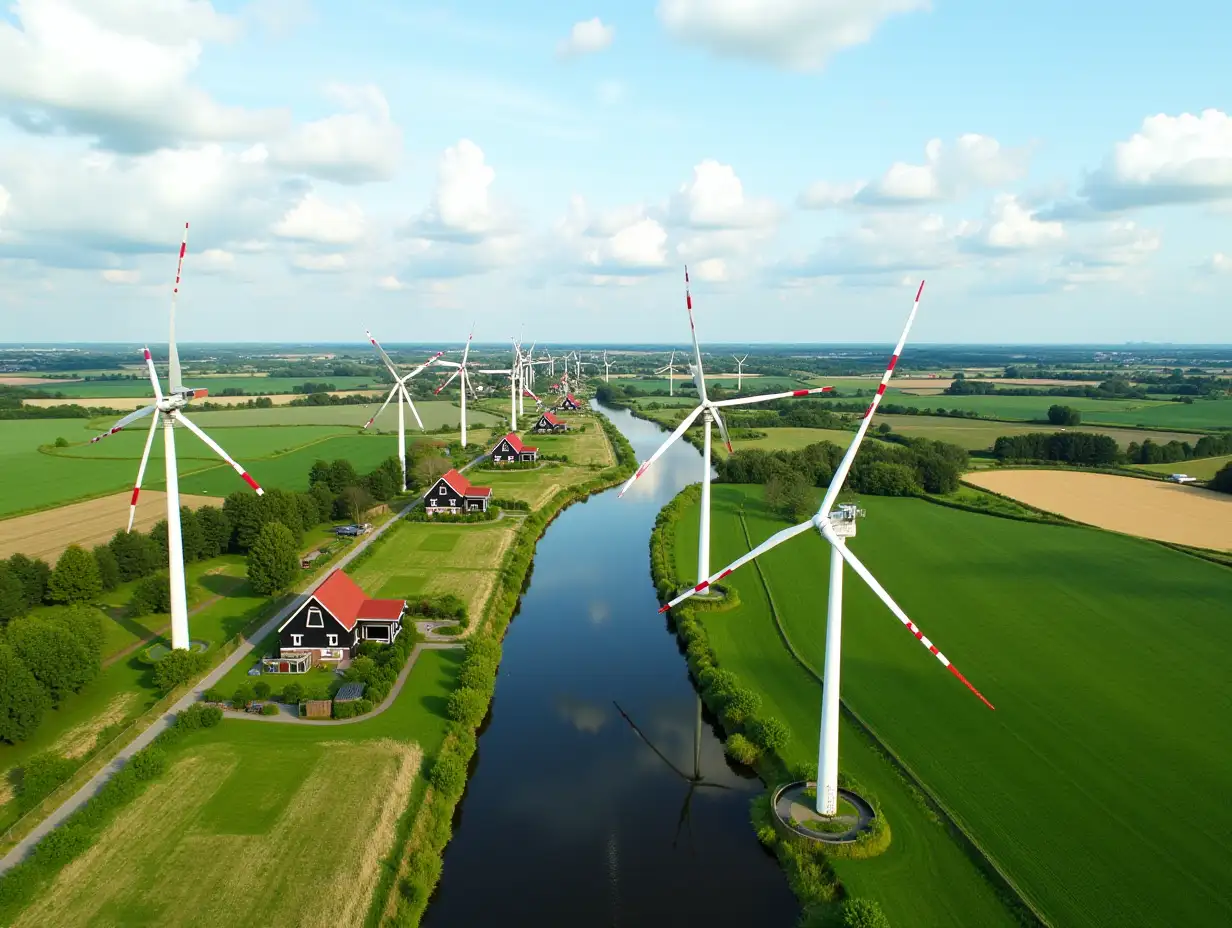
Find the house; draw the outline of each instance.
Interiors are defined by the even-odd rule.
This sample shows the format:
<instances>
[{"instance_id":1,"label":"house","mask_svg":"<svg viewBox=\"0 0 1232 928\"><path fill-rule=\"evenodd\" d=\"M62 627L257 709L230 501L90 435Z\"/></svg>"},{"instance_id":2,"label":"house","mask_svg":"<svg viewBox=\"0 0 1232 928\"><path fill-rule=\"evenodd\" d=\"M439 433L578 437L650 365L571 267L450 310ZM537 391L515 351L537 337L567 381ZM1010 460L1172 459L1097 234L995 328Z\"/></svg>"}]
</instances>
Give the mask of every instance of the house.
<instances>
[{"instance_id":1,"label":"house","mask_svg":"<svg viewBox=\"0 0 1232 928\"><path fill-rule=\"evenodd\" d=\"M371 599L342 569L335 569L279 628L279 657L263 659L265 672L304 672L316 662L346 660L360 641L393 642L401 631L401 618L407 604L402 599Z\"/></svg>"},{"instance_id":2,"label":"house","mask_svg":"<svg viewBox=\"0 0 1232 928\"><path fill-rule=\"evenodd\" d=\"M571 392L566 394L559 404L557 408L563 410L577 410L582 408L582 404L574 396Z\"/></svg>"},{"instance_id":3,"label":"house","mask_svg":"<svg viewBox=\"0 0 1232 928\"><path fill-rule=\"evenodd\" d=\"M442 512L457 514L464 512L486 512L492 496L492 488L473 485L455 469L451 469L436 481L424 496L425 511L430 515Z\"/></svg>"},{"instance_id":4,"label":"house","mask_svg":"<svg viewBox=\"0 0 1232 928\"><path fill-rule=\"evenodd\" d=\"M544 412L533 427L532 430L537 433L542 433L563 432L568 430L568 423L558 418L551 412Z\"/></svg>"},{"instance_id":5,"label":"house","mask_svg":"<svg viewBox=\"0 0 1232 928\"><path fill-rule=\"evenodd\" d=\"M491 456L493 464L503 464L519 462L532 462L537 460L538 452L537 447L525 446L517 435L511 432L498 441L491 452Z\"/></svg>"}]
</instances>

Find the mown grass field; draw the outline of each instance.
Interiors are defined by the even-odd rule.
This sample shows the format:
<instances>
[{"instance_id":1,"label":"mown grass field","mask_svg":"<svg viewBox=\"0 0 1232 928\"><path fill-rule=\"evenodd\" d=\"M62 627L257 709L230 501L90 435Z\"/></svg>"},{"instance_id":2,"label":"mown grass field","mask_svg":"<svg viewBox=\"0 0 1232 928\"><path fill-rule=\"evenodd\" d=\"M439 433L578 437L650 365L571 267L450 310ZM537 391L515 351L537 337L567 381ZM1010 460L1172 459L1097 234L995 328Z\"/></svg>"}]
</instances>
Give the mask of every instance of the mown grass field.
<instances>
[{"instance_id":1,"label":"mown grass field","mask_svg":"<svg viewBox=\"0 0 1232 928\"><path fill-rule=\"evenodd\" d=\"M1184 473L1202 480L1211 480L1217 472L1232 462L1232 454L1224 456L1162 464L1140 465L1134 465L1135 469L1161 474Z\"/></svg>"},{"instance_id":2,"label":"mown grass field","mask_svg":"<svg viewBox=\"0 0 1232 928\"><path fill-rule=\"evenodd\" d=\"M353 390L361 388L379 390L381 386L374 377L335 377L329 376L309 377L227 376L202 376L195 378L190 369L184 375L186 386L207 388L213 394L229 388L238 388L253 396L292 393L296 387L306 382L323 382L333 384L336 390ZM92 400L110 397L150 396L152 390L148 377L139 373L138 379L49 384L42 388L51 393L61 393L66 396ZM159 372L161 386L166 389L166 372L160 365ZM389 390L393 383L386 383L384 389ZM98 402L91 405L106 405Z\"/></svg>"},{"instance_id":3,"label":"mown grass field","mask_svg":"<svg viewBox=\"0 0 1232 928\"><path fill-rule=\"evenodd\" d=\"M993 421L930 416L892 415L878 413L875 422L890 424L894 431L910 437L919 437L949 442L973 451L990 450L997 437L1056 431L1056 427L1046 424L1024 425ZM1070 430L1109 435L1124 449L1131 442L1141 442L1147 439L1164 444L1173 440L1193 442L1200 438L1197 434L1152 431L1148 430L1090 426L1085 423Z\"/></svg>"},{"instance_id":4,"label":"mown grass field","mask_svg":"<svg viewBox=\"0 0 1232 928\"><path fill-rule=\"evenodd\" d=\"M846 575L843 697L929 785L1056 925L1123 926L1227 923L1232 916L1226 877L1232 862L1232 808L1223 799L1232 759L1232 717L1225 672L1232 658L1232 626L1226 621L1232 578L1228 569L1139 540L1086 528L1025 523L962 512L918 501L864 498L869 515L851 546L923 630L999 708L991 714L920 647L851 572ZM760 559L791 638L814 667L822 666L828 555L822 539L806 534ZM760 505L758 487L715 486L712 563L720 565L748 550L735 510L743 502L754 544L785 525ZM738 652L773 634L755 573L746 568L732 576L744 605L723 618ZM774 658L745 657L768 679L794 673L785 652ZM815 738L816 708L791 726L798 737ZM680 568L693 560L693 534L681 530ZM903 924L947 924L955 921L913 918ZM851 737L844 742L844 765L852 764ZM816 707L814 686L804 704Z\"/></svg>"},{"instance_id":5,"label":"mown grass field","mask_svg":"<svg viewBox=\"0 0 1232 928\"><path fill-rule=\"evenodd\" d=\"M334 425L359 429L380 407L381 402L359 405L328 406L276 407L265 409L237 409L190 413L194 423L207 430L218 427ZM460 407L449 400L416 400L415 405L426 429L432 430L447 425L460 426ZM397 430L397 408L392 402L376 420L371 429ZM468 425L490 425L498 422L497 417L481 410L472 409L468 403ZM418 424L407 409L405 413L408 435L419 434Z\"/></svg>"},{"instance_id":6,"label":"mown grass field","mask_svg":"<svg viewBox=\"0 0 1232 928\"><path fill-rule=\"evenodd\" d=\"M850 443L855 432L841 430L798 428L786 428L760 428L755 430L766 433L766 437L753 439L733 438L732 444L735 451L757 449L769 451L776 450L794 451L822 441L829 441L843 447ZM717 454L722 457L727 457L727 450L716 428L712 435L712 443Z\"/></svg>"}]
</instances>

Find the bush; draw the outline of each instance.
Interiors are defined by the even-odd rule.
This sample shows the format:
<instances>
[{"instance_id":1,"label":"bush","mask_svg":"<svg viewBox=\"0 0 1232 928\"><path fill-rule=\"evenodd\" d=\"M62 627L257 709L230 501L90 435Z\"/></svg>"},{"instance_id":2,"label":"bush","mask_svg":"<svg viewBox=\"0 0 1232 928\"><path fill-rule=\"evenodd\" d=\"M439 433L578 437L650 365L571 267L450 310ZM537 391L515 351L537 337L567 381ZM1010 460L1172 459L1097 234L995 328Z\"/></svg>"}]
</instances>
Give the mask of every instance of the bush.
<instances>
[{"instance_id":1,"label":"bush","mask_svg":"<svg viewBox=\"0 0 1232 928\"><path fill-rule=\"evenodd\" d=\"M19 805L23 813L33 808L58 787L69 779L79 766L79 761L66 758L54 751L48 751L33 756L22 766L20 780L16 791L19 799Z\"/></svg>"},{"instance_id":2,"label":"bush","mask_svg":"<svg viewBox=\"0 0 1232 928\"><path fill-rule=\"evenodd\" d=\"M348 719L354 717L356 714L354 702L342 702L334 701L332 704L332 710L333 718L338 719Z\"/></svg>"},{"instance_id":3,"label":"bush","mask_svg":"<svg viewBox=\"0 0 1232 928\"><path fill-rule=\"evenodd\" d=\"M91 554L78 545L70 545L61 555L48 581L46 596L53 602L70 604L92 602L102 592L103 586L98 563Z\"/></svg>"},{"instance_id":4,"label":"bush","mask_svg":"<svg viewBox=\"0 0 1232 928\"><path fill-rule=\"evenodd\" d=\"M184 732L213 727L219 723L223 717L222 710L216 707L195 703L179 713L176 717L174 727L178 730Z\"/></svg>"},{"instance_id":5,"label":"bush","mask_svg":"<svg viewBox=\"0 0 1232 928\"><path fill-rule=\"evenodd\" d=\"M276 703L271 702L264 705L261 710L261 714L265 716L271 716L279 714L281 710Z\"/></svg>"},{"instance_id":6,"label":"bush","mask_svg":"<svg viewBox=\"0 0 1232 928\"><path fill-rule=\"evenodd\" d=\"M739 725L756 714L761 704L761 696L754 691L744 687L737 687L727 695L722 713L724 720L731 725Z\"/></svg>"},{"instance_id":7,"label":"bush","mask_svg":"<svg viewBox=\"0 0 1232 928\"><path fill-rule=\"evenodd\" d=\"M169 761L166 753L160 748L152 745L133 755L129 763L134 775L138 780L145 781L151 780L160 775L167 769Z\"/></svg>"},{"instance_id":8,"label":"bush","mask_svg":"<svg viewBox=\"0 0 1232 928\"><path fill-rule=\"evenodd\" d=\"M749 727L749 736L753 743L763 751L774 752L781 750L790 741L790 731L786 724L774 717L765 717L753 720Z\"/></svg>"},{"instance_id":9,"label":"bush","mask_svg":"<svg viewBox=\"0 0 1232 928\"><path fill-rule=\"evenodd\" d=\"M202 695L204 701L214 703L227 701L226 697L222 690L215 686L206 689Z\"/></svg>"},{"instance_id":10,"label":"bush","mask_svg":"<svg viewBox=\"0 0 1232 928\"><path fill-rule=\"evenodd\" d=\"M188 682L205 670L208 664L208 658L205 653L193 650L177 649L168 653L154 667L154 682L161 692L168 693L177 687Z\"/></svg>"},{"instance_id":11,"label":"bush","mask_svg":"<svg viewBox=\"0 0 1232 928\"><path fill-rule=\"evenodd\" d=\"M282 692L282 702L290 704L297 704L303 699L304 693L304 689L303 685L297 682L292 682L285 685Z\"/></svg>"},{"instance_id":12,"label":"bush","mask_svg":"<svg viewBox=\"0 0 1232 928\"><path fill-rule=\"evenodd\" d=\"M460 795L465 785L467 772L465 763L457 755L450 753L442 753L434 762L429 777L431 785L448 797L455 797Z\"/></svg>"},{"instance_id":13,"label":"bush","mask_svg":"<svg viewBox=\"0 0 1232 928\"><path fill-rule=\"evenodd\" d=\"M128 609L129 615L135 617L153 614L164 614L170 612L170 579L167 571L160 571L144 578L135 588Z\"/></svg>"},{"instance_id":14,"label":"bush","mask_svg":"<svg viewBox=\"0 0 1232 928\"><path fill-rule=\"evenodd\" d=\"M745 765L752 765L758 758L759 752L756 746L740 733L735 733L728 738L724 746L725 751L733 760Z\"/></svg>"},{"instance_id":15,"label":"bush","mask_svg":"<svg viewBox=\"0 0 1232 928\"><path fill-rule=\"evenodd\" d=\"M844 901L840 907L841 928L890 928L890 923L877 902L871 899L851 898Z\"/></svg>"},{"instance_id":16,"label":"bush","mask_svg":"<svg viewBox=\"0 0 1232 928\"><path fill-rule=\"evenodd\" d=\"M449 718L474 728L478 727L487 713L489 700L489 693L467 687L460 687L450 695L447 706L447 713Z\"/></svg>"},{"instance_id":17,"label":"bush","mask_svg":"<svg viewBox=\"0 0 1232 928\"><path fill-rule=\"evenodd\" d=\"M234 709L244 709L249 702L253 700L255 695L251 684L245 682L236 689L232 697L231 702Z\"/></svg>"},{"instance_id":18,"label":"bush","mask_svg":"<svg viewBox=\"0 0 1232 928\"><path fill-rule=\"evenodd\" d=\"M278 522L269 522L262 526L251 546L248 555L248 578L253 590L262 595L269 595L284 591L292 585L299 572L299 557L295 538L290 529Z\"/></svg>"},{"instance_id":19,"label":"bush","mask_svg":"<svg viewBox=\"0 0 1232 928\"><path fill-rule=\"evenodd\" d=\"M493 691L495 686L496 668L495 664L482 657L475 657L466 659L460 670L458 680L460 686L489 693Z\"/></svg>"},{"instance_id":20,"label":"bush","mask_svg":"<svg viewBox=\"0 0 1232 928\"><path fill-rule=\"evenodd\" d=\"M265 699L269 697L271 692L271 687L269 683L263 680L258 680L253 686L254 695L258 699Z\"/></svg>"}]
</instances>

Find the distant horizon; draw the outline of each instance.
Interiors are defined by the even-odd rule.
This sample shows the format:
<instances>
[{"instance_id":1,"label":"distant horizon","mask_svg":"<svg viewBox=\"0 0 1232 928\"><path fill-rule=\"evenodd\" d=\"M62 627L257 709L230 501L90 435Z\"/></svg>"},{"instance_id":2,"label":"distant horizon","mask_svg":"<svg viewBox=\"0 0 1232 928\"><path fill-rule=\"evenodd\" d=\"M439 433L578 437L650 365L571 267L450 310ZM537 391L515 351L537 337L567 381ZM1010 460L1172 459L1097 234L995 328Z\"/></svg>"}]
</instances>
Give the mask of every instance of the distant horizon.
<instances>
[{"instance_id":1,"label":"distant horizon","mask_svg":"<svg viewBox=\"0 0 1232 928\"><path fill-rule=\"evenodd\" d=\"M1232 342L1082 342L910 341L907 348L1062 348L1119 351L1138 351L1152 349L1173 349L1232 350ZM92 348L139 348L167 344L155 341L90 341L86 342L0 342L0 351L85 350ZM201 346L307 348L369 348L367 341L359 340L353 342L333 341L177 341L181 349ZM829 342L752 342L712 341L702 345L703 354L717 348L736 347L798 348L808 350L822 350L838 348L881 348L886 344L878 341L858 342L833 341ZM609 342L562 341L558 342L533 342L540 348L612 350L673 350L688 342ZM384 347L436 348L455 342L381 340ZM471 348L509 348L509 341L486 342L474 340Z\"/></svg>"}]
</instances>

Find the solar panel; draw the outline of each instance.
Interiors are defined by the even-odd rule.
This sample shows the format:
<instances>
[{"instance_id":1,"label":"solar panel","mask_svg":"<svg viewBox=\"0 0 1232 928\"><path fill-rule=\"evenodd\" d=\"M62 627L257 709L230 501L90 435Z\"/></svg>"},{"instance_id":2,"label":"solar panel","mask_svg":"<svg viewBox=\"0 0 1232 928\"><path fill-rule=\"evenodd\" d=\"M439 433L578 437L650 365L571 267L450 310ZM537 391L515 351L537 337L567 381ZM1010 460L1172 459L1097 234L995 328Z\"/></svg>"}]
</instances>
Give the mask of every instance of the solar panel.
<instances>
[{"instance_id":1,"label":"solar panel","mask_svg":"<svg viewBox=\"0 0 1232 928\"><path fill-rule=\"evenodd\" d=\"M362 695L366 684L359 682L348 682L338 689L334 697L334 701L346 701L359 699Z\"/></svg>"}]
</instances>

